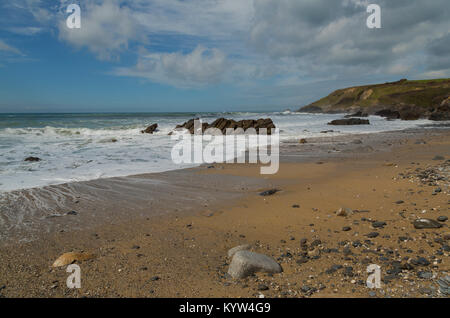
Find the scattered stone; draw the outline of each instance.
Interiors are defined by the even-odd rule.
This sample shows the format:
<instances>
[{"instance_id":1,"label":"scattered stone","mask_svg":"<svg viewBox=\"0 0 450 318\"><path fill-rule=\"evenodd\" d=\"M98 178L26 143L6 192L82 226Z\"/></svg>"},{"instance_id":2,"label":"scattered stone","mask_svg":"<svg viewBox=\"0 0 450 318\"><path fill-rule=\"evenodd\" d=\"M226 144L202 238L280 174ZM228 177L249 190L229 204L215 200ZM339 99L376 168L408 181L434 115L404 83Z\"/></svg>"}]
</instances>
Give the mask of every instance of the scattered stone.
<instances>
[{"instance_id":1,"label":"scattered stone","mask_svg":"<svg viewBox=\"0 0 450 318\"><path fill-rule=\"evenodd\" d=\"M67 215L74 215L72 216L79 214L75 211L70 211L65 214Z\"/></svg>"},{"instance_id":2,"label":"scattered stone","mask_svg":"<svg viewBox=\"0 0 450 318\"><path fill-rule=\"evenodd\" d=\"M276 273L282 273L282 267L271 257L265 255L252 252L248 251L239 251L234 254L231 263L229 267L228 273L232 278L237 279L244 278L249 276L257 272Z\"/></svg>"},{"instance_id":3,"label":"scattered stone","mask_svg":"<svg viewBox=\"0 0 450 318\"><path fill-rule=\"evenodd\" d=\"M414 221L413 224L416 229L433 229L440 228L443 226L438 221L430 219L418 219Z\"/></svg>"},{"instance_id":4,"label":"scattered stone","mask_svg":"<svg viewBox=\"0 0 450 318\"><path fill-rule=\"evenodd\" d=\"M378 221L374 222L372 224L373 229L374 228L385 228L383 227L387 225L387 223L386 222Z\"/></svg>"},{"instance_id":5,"label":"scattered stone","mask_svg":"<svg viewBox=\"0 0 450 318\"><path fill-rule=\"evenodd\" d=\"M397 204L402 204L405 202L403 200L399 200L399 201L394 202Z\"/></svg>"},{"instance_id":6,"label":"scattered stone","mask_svg":"<svg viewBox=\"0 0 450 318\"><path fill-rule=\"evenodd\" d=\"M449 296L450 294L450 275L447 275L437 281L439 288L439 292L445 296Z\"/></svg>"},{"instance_id":7,"label":"scattered stone","mask_svg":"<svg viewBox=\"0 0 450 318\"><path fill-rule=\"evenodd\" d=\"M260 291L264 291L269 290L269 287L267 285L263 284L259 284L257 290Z\"/></svg>"},{"instance_id":8,"label":"scattered stone","mask_svg":"<svg viewBox=\"0 0 450 318\"><path fill-rule=\"evenodd\" d=\"M353 214L353 210L348 208L341 208L336 212L337 216L341 216L345 217Z\"/></svg>"},{"instance_id":9,"label":"scattered stone","mask_svg":"<svg viewBox=\"0 0 450 318\"><path fill-rule=\"evenodd\" d=\"M448 219L448 217L446 216L440 216L436 219L440 222L446 222Z\"/></svg>"},{"instance_id":10,"label":"scattered stone","mask_svg":"<svg viewBox=\"0 0 450 318\"><path fill-rule=\"evenodd\" d=\"M251 249L251 245L247 244L245 244L243 245L237 246L233 248L231 248L228 252L228 257L231 258L233 257L236 252L241 251L247 250L247 251Z\"/></svg>"},{"instance_id":11,"label":"scattered stone","mask_svg":"<svg viewBox=\"0 0 450 318\"><path fill-rule=\"evenodd\" d=\"M445 160L445 157L444 157L440 155L436 155L433 159L434 161L438 161Z\"/></svg>"},{"instance_id":12,"label":"scattered stone","mask_svg":"<svg viewBox=\"0 0 450 318\"><path fill-rule=\"evenodd\" d=\"M302 257L295 262L299 265L301 265L307 263L309 260L307 257Z\"/></svg>"},{"instance_id":13,"label":"scattered stone","mask_svg":"<svg viewBox=\"0 0 450 318\"><path fill-rule=\"evenodd\" d=\"M70 252L62 255L53 263L52 267L59 267L71 264L78 261L84 261L89 260L95 258L95 255L88 253L84 253Z\"/></svg>"},{"instance_id":14,"label":"scattered stone","mask_svg":"<svg viewBox=\"0 0 450 318\"><path fill-rule=\"evenodd\" d=\"M344 226L342 229L342 231L346 231L344 232L349 231L351 230L351 227L347 226Z\"/></svg>"},{"instance_id":15,"label":"scattered stone","mask_svg":"<svg viewBox=\"0 0 450 318\"><path fill-rule=\"evenodd\" d=\"M431 279L433 276L432 272L419 271L418 273L418 277L422 279Z\"/></svg>"},{"instance_id":16,"label":"scattered stone","mask_svg":"<svg viewBox=\"0 0 450 318\"><path fill-rule=\"evenodd\" d=\"M156 281L160 280L160 277L158 276L154 276L149 279L152 281Z\"/></svg>"},{"instance_id":17,"label":"scattered stone","mask_svg":"<svg viewBox=\"0 0 450 318\"><path fill-rule=\"evenodd\" d=\"M296 204L292 205L292 208L300 208L300 205Z\"/></svg>"},{"instance_id":18,"label":"scattered stone","mask_svg":"<svg viewBox=\"0 0 450 318\"><path fill-rule=\"evenodd\" d=\"M281 190L276 189L272 189L270 190L264 191L259 194L261 196L270 196L280 191Z\"/></svg>"},{"instance_id":19,"label":"scattered stone","mask_svg":"<svg viewBox=\"0 0 450 318\"><path fill-rule=\"evenodd\" d=\"M332 274L339 270L343 268L343 267L344 266L335 264L330 267L330 268L325 271L326 274Z\"/></svg>"},{"instance_id":20,"label":"scattered stone","mask_svg":"<svg viewBox=\"0 0 450 318\"><path fill-rule=\"evenodd\" d=\"M375 238L379 236L379 233L377 232L372 232L366 235L368 238Z\"/></svg>"},{"instance_id":21,"label":"scattered stone","mask_svg":"<svg viewBox=\"0 0 450 318\"><path fill-rule=\"evenodd\" d=\"M418 257L417 259L413 259L411 260L411 264L415 265L416 266L426 266L430 265L430 263L426 258L422 257Z\"/></svg>"}]
</instances>

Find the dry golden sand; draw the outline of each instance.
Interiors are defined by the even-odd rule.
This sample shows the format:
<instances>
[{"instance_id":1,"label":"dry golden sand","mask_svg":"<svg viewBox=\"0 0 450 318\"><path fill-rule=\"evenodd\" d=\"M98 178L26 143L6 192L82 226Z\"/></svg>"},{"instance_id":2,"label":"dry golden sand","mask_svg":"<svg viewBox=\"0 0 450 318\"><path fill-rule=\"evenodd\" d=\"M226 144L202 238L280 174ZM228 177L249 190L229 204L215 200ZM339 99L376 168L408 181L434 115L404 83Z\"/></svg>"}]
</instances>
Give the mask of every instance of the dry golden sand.
<instances>
[{"instance_id":1,"label":"dry golden sand","mask_svg":"<svg viewBox=\"0 0 450 318\"><path fill-rule=\"evenodd\" d=\"M0 281L1 295L8 297L256 297L263 293L265 297L368 297L370 291L365 285L367 264L381 265L383 277L387 276L393 260L398 260L404 263L419 256L427 258L432 264L425 267L416 267L383 284L382 289L376 291L376 296L413 297L439 296L435 280L449 271L448 251L438 256L435 252L450 241L435 243L436 238L444 239L445 234L450 232L447 221L442 228L431 230L415 230L411 222L420 216L434 219L442 215L449 215L449 183L441 183L442 193L431 195L436 186L423 185L416 179L402 178L398 174L412 172L418 168L442 165L444 161L431 160L437 154L450 158L450 134L444 133L440 136L430 138L425 145L415 144L414 139L388 153L379 153L365 159L326 160L322 163L283 163L277 175L265 176L273 186L283 191L268 197L262 197L255 193L228 205L208 207L194 215L174 216L157 216L126 223L113 224L93 229L43 235L42 239L29 243L1 248ZM226 256L228 249L246 243L253 244L254 251L273 256L282 266L285 272L273 275L259 274L237 282L225 275L230 261ZM97 258L79 263L82 271L82 288L78 290L67 289L65 282L68 275L63 268L51 268L52 263L62 254L70 251L94 253ZM216 169L209 169L200 173L261 177L258 167L245 165L216 165ZM307 240L310 259L304 264L296 263L304 251L300 245L301 238ZM353 266L354 277L344 276L344 267L333 273L325 273L332 265ZM347 217L336 216L335 211L342 207L361 211ZM388 224L382 229L372 229L370 220L384 221ZM431 271L435 277L429 279L418 279L418 271ZM380 236L370 239L372 244L365 244L366 234L379 231ZM350 244L358 239L365 245L355 248ZM318 238L322 244L313 249L310 244ZM349 247L352 254L344 255L344 248ZM405 242L398 242L401 236L410 238ZM341 231L344 226L352 227L350 231ZM309 293L307 288L317 289L315 293ZM269 288L261 291L262 284Z\"/></svg>"}]
</instances>

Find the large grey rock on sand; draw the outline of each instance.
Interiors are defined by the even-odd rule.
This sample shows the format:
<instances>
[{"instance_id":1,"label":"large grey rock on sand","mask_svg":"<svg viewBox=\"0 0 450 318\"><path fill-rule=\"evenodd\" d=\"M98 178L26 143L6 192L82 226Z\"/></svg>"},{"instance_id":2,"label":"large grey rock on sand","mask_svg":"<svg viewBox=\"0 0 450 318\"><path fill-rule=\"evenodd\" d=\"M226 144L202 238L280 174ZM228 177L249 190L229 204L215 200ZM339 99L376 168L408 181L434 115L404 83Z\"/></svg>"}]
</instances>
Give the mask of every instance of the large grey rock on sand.
<instances>
[{"instance_id":1,"label":"large grey rock on sand","mask_svg":"<svg viewBox=\"0 0 450 318\"><path fill-rule=\"evenodd\" d=\"M257 272L276 273L282 273L282 267L271 257L265 255L252 252L248 251L237 251L234 255L228 271L228 273L231 277L235 279L239 279L244 278L253 274Z\"/></svg>"},{"instance_id":2,"label":"large grey rock on sand","mask_svg":"<svg viewBox=\"0 0 450 318\"><path fill-rule=\"evenodd\" d=\"M251 249L251 245L247 244L242 245L238 246L231 248L228 252L228 256L229 258L233 257L236 252L241 251L247 251Z\"/></svg>"}]
</instances>

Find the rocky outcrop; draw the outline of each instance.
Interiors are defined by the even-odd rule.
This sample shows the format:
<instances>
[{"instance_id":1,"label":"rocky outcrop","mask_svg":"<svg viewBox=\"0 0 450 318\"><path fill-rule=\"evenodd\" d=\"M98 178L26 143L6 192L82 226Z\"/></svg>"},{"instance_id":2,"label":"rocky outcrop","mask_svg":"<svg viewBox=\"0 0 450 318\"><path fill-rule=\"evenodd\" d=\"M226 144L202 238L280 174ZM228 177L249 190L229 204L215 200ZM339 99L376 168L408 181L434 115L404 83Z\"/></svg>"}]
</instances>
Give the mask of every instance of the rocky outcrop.
<instances>
[{"instance_id":1,"label":"rocky outcrop","mask_svg":"<svg viewBox=\"0 0 450 318\"><path fill-rule=\"evenodd\" d=\"M149 126L144 130L140 131L142 132L140 133L153 134L156 130L157 132L158 124L154 123L156 124L153 124Z\"/></svg>"},{"instance_id":2,"label":"rocky outcrop","mask_svg":"<svg viewBox=\"0 0 450 318\"><path fill-rule=\"evenodd\" d=\"M245 131L250 128L254 128L259 135L260 129L267 129L267 133L269 136L276 127L273 122L270 118L265 119L251 120L246 120L236 121L232 119L220 118L210 124L206 123L202 123L202 134L208 129L213 128L219 129L224 135L227 129L236 129L240 128ZM194 121L197 119L192 119L182 124L176 126L175 130L183 129L187 129L191 134L194 134Z\"/></svg>"},{"instance_id":3,"label":"rocky outcrop","mask_svg":"<svg viewBox=\"0 0 450 318\"><path fill-rule=\"evenodd\" d=\"M450 120L450 106L449 102L450 98L448 99L447 100L447 104L444 104L440 106L432 112L429 118L430 120L437 121L445 121Z\"/></svg>"},{"instance_id":4,"label":"rocky outcrop","mask_svg":"<svg viewBox=\"0 0 450 318\"><path fill-rule=\"evenodd\" d=\"M369 120L357 118L349 118L345 119L340 119L331 121L328 125L368 125L370 124Z\"/></svg>"},{"instance_id":5,"label":"rocky outcrop","mask_svg":"<svg viewBox=\"0 0 450 318\"><path fill-rule=\"evenodd\" d=\"M412 81L404 79L399 81L381 84L354 87L337 90L326 97L319 100L298 110L301 112L320 113L327 113L331 114L340 113L348 113L347 118L352 117L366 117L366 115L377 115L385 117L389 120L397 119L406 120L416 120L422 118L428 118L432 120L450 120L450 79L426 80L417 80Z\"/></svg>"}]
</instances>

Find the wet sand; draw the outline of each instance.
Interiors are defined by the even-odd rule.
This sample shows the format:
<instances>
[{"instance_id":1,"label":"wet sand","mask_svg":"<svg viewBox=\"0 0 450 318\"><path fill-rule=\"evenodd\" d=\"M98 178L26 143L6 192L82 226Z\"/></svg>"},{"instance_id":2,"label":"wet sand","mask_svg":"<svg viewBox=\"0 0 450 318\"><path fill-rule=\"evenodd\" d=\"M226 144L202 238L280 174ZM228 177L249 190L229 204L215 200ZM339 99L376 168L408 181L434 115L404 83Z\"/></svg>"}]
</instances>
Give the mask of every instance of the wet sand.
<instances>
[{"instance_id":1,"label":"wet sand","mask_svg":"<svg viewBox=\"0 0 450 318\"><path fill-rule=\"evenodd\" d=\"M272 176L261 176L257 165L221 164L171 172L91 181L18 192L1 202L0 295L7 297L258 297L261 293L266 297L439 297L437 279L449 273L448 248L448 221L439 229L416 230L411 223L419 217L434 219L440 216L448 216L450 211L449 182L450 134L448 130L431 129L346 137L320 138L301 144L294 140L282 144L280 172ZM259 274L243 280L233 280L226 274L230 261L227 257L228 249L245 243L252 244L254 251L273 256L283 267L283 273L273 275ZM67 289L65 282L68 275L63 268L54 269L50 266L59 255L72 251L84 251L96 254L95 259L79 262L82 272L82 288L78 290ZM378 264L382 267L383 287L374 293L365 286L367 264ZM422 182L417 174L430 167L448 178L444 180ZM260 197L258 192L276 187L282 191L268 197ZM348 208L358 211L346 217L336 216L338 208ZM412 264L412 269L395 271L396 262ZM426 257L430 265L415 265L418 257ZM386 222L385 228L373 228L373 221ZM370 238L365 235L377 231L378 237ZM437 155L443 156L445 160L434 160ZM432 194L437 187L441 192Z\"/></svg>"}]
</instances>

